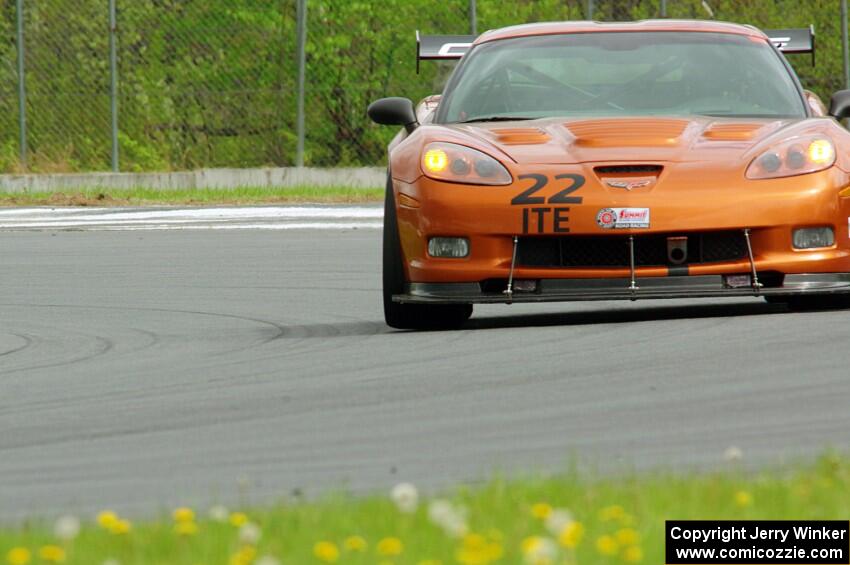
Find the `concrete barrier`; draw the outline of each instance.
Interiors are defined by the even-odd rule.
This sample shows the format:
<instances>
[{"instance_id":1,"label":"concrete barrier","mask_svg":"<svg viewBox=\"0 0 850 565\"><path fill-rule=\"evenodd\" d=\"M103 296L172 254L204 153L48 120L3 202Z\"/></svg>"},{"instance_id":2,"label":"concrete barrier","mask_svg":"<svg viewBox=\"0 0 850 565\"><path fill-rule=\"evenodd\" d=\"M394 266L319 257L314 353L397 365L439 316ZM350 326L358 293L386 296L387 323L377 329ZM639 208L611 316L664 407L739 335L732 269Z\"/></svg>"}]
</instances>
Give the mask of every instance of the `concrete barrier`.
<instances>
[{"instance_id":1,"label":"concrete barrier","mask_svg":"<svg viewBox=\"0 0 850 565\"><path fill-rule=\"evenodd\" d=\"M120 189L145 188L161 190L200 189L218 189L225 190L242 187L339 186L357 188L382 188L386 181L386 169L379 167L345 168L313 168L282 167L278 168L234 169L202 169L194 171L154 173L113 173L109 172L46 174L0 175L0 192L12 193L67 192L84 189Z\"/></svg>"}]
</instances>

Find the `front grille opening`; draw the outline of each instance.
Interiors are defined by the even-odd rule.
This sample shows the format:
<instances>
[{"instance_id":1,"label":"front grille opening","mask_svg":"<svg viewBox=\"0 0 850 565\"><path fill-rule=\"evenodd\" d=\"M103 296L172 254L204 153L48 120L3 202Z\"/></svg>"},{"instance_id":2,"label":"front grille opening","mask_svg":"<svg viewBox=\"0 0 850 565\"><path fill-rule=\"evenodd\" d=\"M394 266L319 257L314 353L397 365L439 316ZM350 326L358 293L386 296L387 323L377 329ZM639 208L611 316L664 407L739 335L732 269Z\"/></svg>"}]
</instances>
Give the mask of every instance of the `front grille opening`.
<instances>
[{"instance_id":1,"label":"front grille opening","mask_svg":"<svg viewBox=\"0 0 850 565\"><path fill-rule=\"evenodd\" d=\"M620 165L600 166L594 167L594 171L599 175L612 174L624 174L635 173L652 174L659 175L663 168L661 165L641 164L635 164L633 165Z\"/></svg>"},{"instance_id":2,"label":"front grille opening","mask_svg":"<svg viewBox=\"0 0 850 565\"><path fill-rule=\"evenodd\" d=\"M517 265L527 267L551 267L628 268L630 264L628 236L613 235L603 236L524 237L519 240L517 252ZM682 236L685 234L651 234L635 236L635 266L678 266L739 260L747 257L746 239L740 230L688 234L687 257L683 263L673 265L668 261L667 240L668 236Z\"/></svg>"}]
</instances>

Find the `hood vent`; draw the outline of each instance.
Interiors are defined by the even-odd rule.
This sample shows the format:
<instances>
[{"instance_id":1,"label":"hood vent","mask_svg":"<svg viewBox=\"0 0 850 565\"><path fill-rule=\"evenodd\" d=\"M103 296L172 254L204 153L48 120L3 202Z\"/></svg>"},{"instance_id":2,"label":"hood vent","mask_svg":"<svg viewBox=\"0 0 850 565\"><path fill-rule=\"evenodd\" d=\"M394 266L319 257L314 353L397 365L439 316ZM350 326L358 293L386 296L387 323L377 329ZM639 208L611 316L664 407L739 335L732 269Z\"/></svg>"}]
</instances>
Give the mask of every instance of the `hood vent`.
<instances>
[{"instance_id":1,"label":"hood vent","mask_svg":"<svg viewBox=\"0 0 850 565\"><path fill-rule=\"evenodd\" d=\"M746 141L751 139L755 136L756 132L762 128L763 124L752 123L746 124L713 124L708 129L703 132L703 137L710 140L727 141Z\"/></svg>"},{"instance_id":2,"label":"hood vent","mask_svg":"<svg viewBox=\"0 0 850 565\"><path fill-rule=\"evenodd\" d=\"M675 145L689 123L685 120L671 119L633 118L619 118L613 119L589 120L565 123L565 127L575 136L577 145L591 147L632 147L671 146Z\"/></svg>"},{"instance_id":3,"label":"hood vent","mask_svg":"<svg viewBox=\"0 0 850 565\"><path fill-rule=\"evenodd\" d=\"M495 136L496 142L506 145L521 145L542 144L546 143L550 140L550 136L542 130L538 128L502 128L490 130L490 133Z\"/></svg>"},{"instance_id":4,"label":"hood vent","mask_svg":"<svg viewBox=\"0 0 850 565\"><path fill-rule=\"evenodd\" d=\"M594 171L600 175L640 174L644 174L648 175L653 174L657 176L663 168L661 165L643 164L636 164L632 165L623 165L601 166L594 167Z\"/></svg>"}]
</instances>

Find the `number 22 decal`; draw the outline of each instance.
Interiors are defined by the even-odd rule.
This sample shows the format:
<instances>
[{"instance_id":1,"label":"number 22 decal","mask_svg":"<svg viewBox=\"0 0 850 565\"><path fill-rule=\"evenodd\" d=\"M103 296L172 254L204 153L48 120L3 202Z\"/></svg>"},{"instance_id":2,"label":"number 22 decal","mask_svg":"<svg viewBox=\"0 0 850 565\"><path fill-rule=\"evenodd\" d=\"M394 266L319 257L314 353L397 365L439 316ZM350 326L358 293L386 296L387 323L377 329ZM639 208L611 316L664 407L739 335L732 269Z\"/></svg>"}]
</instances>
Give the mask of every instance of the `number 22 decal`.
<instances>
[{"instance_id":1,"label":"number 22 decal","mask_svg":"<svg viewBox=\"0 0 850 565\"><path fill-rule=\"evenodd\" d=\"M559 174L554 177L555 180L561 180L566 179L572 182L570 184L547 199L543 196L535 196L535 194L544 188L548 183L548 179L545 175L539 174L527 174L517 177L521 180L530 179L534 180L534 184L529 188L520 193L511 200L511 205L531 205L547 203L554 204L579 204L583 201L581 196L569 196L579 189L585 183L585 179L582 175L574 174Z\"/></svg>"}]
</instances>

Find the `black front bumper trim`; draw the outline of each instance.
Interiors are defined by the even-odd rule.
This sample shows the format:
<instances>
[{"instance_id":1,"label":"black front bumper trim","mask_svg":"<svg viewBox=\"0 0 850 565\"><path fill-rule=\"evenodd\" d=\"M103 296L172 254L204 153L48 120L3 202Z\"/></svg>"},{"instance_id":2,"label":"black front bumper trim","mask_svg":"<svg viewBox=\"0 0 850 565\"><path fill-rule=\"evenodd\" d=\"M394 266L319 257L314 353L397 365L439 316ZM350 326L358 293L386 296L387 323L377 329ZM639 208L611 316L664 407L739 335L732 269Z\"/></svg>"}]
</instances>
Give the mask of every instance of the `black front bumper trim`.
<instances>
[{"instance_id":1,"label":"black front bumper trim","mask_svg":"<svg viewBox=\"0 0 850 565\"><path fill-rule=\"evenodd\" d=\"M406 293L392 296L395 302L444 304L461 303L523 303L571 301L658 299L758 296L822 295L850 293L850 273L785 274L782 286L760 288L756 290L751 287L730 288L724 286L723 277L719 275L656 277L637 278L637 291L629 287L630 280L617 278L591 279L540 279L537 292L513 292L510 298L501 293L483 293L479 283L410 283L406 285Z\"/></svg>"}]
</instances>

